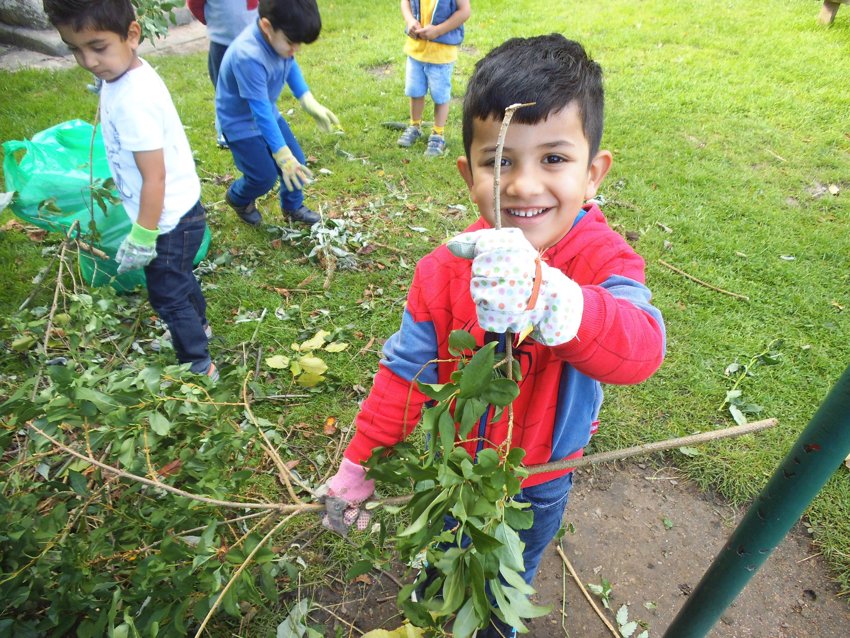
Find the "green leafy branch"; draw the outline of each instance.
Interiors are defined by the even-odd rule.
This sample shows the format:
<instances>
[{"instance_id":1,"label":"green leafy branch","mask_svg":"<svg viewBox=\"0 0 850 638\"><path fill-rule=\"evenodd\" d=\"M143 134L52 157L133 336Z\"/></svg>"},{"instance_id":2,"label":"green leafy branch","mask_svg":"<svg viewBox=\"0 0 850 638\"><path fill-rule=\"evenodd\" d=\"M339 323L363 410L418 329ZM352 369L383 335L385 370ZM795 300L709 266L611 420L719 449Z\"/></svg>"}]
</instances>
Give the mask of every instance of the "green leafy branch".
<instances>
[{"instance_id":1,"label":"green leafy branch","mask_svg":"<svg viewBox=\"0 0 850 638\"><path fill-rule=\"evenodd\" d=\"M392 539L393 550L405 564L427 564L414 580L399 591L397 602L404 614L415 625L440 635L449 635L466 638L489 623L493 615L522 631L528 631L522 620L547 614L548 608L535 605L527 598L535 591L522 579L524 546L517 531L531 527L533 515L526 504L514 500L527 473L520 465L525 453L521 448L482 449L474 460L465 447L454 441L477 443L478 439L469 435L482 416L496 421L519 393L516 382L504 376L504 359L495 353L495 341L468 355L475 347L474 338L467 332L453 331L449 340L449 352L457 358L457 367L446 384L418 383L421 390L435 403L423 411L422 426L431 443L423 453L405 442L387 451L374 453L368 464L370 476L381 485L414 493L410 501L400 508L411 520L396 531ZM389 559L378 551L372 560L361 561L360 569L368 570L374 562ZM455 522L452 528L444 529L447 515ZM384 506L384 510L393 514L394 509Z\"/></svg>"},{"instance_id":2,"label":"green leafy branch","mask_svg":"<svg viewBox=\"0 0 850 638\"><path fill-rule=\"evenodd\" d=\"M746 414L758 414L763 411L763 407L751 402L744 397L741 387L745 381L755 375L755 370L759 365L770 366L781 364L782 353L778 350L782 344L782 339L774 339L760 352L752 356L746 363L742 364L736 361L728 365L724 371L725 377L734 379L732 387L727 391L724 400L717 409L721 410L728 405L728 409L733 418L738 425L744 425L748 422Z\"/></svg>"}]
</instances>

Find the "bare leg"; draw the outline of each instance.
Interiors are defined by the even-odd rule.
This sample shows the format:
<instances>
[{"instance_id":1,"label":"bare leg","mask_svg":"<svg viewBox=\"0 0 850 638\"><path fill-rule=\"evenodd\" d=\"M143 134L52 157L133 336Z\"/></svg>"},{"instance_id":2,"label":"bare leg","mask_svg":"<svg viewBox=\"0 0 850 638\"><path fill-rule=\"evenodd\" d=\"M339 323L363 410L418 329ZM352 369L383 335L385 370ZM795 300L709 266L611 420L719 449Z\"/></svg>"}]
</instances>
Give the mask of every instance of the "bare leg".
<instances>
[{"instance_id":1,"label":"bare leg","mask_svg":"<svg viewBox=\"0 0 850 638\"><path fill-rule=\"evenodd\" d=\"M444 127L447 122L449 111L449 103L447 102L443 104L434 104L434 126L440 127Z\"/></svg>"},{"instance_id":2,"label":"bare leg","mask_svg":"<svg viewBox=\"0 0 850 638\"><path fill-rule=\"evenodd\" d=\"M425 99L424 96L417 98L411 98L410 105L410 116L412 121L417 122L421 122L424 110Z\"/></svg>"},{"instance_id":3,"label":"bare leg","mask_svg":"<svg viewBox=\"0 0 850 638\"><path fill-rule=\"evenodd\" d=\"M826 25L832 24L840 5L839 2L834 2L830 0L825 0L822 7L817 21L821 24Z\"/></svg>"}]
</instances>

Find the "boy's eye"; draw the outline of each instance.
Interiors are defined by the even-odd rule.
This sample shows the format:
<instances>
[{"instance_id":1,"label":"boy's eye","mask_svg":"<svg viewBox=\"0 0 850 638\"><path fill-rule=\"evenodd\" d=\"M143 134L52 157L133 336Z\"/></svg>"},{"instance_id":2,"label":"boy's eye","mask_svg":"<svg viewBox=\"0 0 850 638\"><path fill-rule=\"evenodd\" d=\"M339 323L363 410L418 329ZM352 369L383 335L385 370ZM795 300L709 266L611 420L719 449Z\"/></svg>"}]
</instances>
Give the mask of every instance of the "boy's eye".
<instances>
[{"instance_id":1,"label":"boy's eye","mask_svg":"<svg viewBox=\"0 0 850 638\"><path fill-rule=\"evenodd\" d=\"M558 155L551 154L553 155L548 155L544 157L544 163L551 164L566 162L567 160L565 157Z\"/></svg>"},{"instance_id":2,"label":"boy's eye","mask_svg":"<svg viewBox=\"0 0 850 638\"><path fill-rule=\"evenodd\" d=\"M502 157L500 165L501 167L505 167L510 166L510 160L504 157ZM493 167L495 166L495 157L493 157L488 159L485 163L486 166Z\"/></svg>"}]
</instances>

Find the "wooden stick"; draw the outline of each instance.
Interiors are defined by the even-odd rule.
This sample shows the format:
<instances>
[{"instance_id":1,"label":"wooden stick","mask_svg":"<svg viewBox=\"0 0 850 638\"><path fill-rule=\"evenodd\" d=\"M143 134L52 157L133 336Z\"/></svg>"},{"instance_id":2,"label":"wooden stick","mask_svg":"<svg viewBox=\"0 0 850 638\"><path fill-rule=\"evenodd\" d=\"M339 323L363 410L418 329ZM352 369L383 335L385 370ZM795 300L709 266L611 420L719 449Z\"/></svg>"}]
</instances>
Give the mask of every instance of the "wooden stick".
<instances>
[{"instance_id":1,"label":"wooden stick","mask_svg":"<svg viewBox=\"0 0 850 638\"><path fill-rule=\"evenodd\" d=\"M662 265L679 274L701 285L710 289L742 300L749 301L749 297L736 293L730 292L707 283L660 259L657 261Z\"/></svg>"},{"instance_id":2,"label":"wooden stick","mask_svg":"<svg viewBox=\"0 0 850 638\"><path fill-rule=\"evenodd\" d=\"M196 633L194 638L199 638L202 634L207 624L215 612L222 602L225 595L233 584L252 560L256 554L284 524L290 520L296 514L294 512L288 516L283 518L273 529L266 534L249 554L229 580L204 618L202 623Z\"/></svg>"},{"instance_id":3,"label":"wooden stick","mask_svg":"<svg viewBox=\"0 0 850 638\"><path fill-rule=\"evenodd\" d=\"M132 480L187 498L212 505L235 508L273 510L295 514L310 511L319 511L324 509L324 504L312 504L290 505L253 502L234 502L208 498L190 493L160 482L155 481L120 470L76 451L52 437L30 421L28 426L49 441L56 447L64 452L113 474Z\"/></svg>"},{"instance_id":4,"label":"wooden stick","mask_svg":"<svg viewBox=\"0 0 850 638\"><path fill-rule=\"evenodd\" d=\"M590 455L582 458L574 459L569 459L527 467L529 475L571 468L577 468L598 463L609 462L635 456L727 438L736 437L773 427L778 424L778 420L774 418L703 433L661 441L648 443L637 446Z\"/></svg>"},{"instance_id":5,"label":"wooden stick","mask_svg":"<svg viewBox=\"0 0 850 638\"><path fill-rule=\"evenodd\" d=\"M615 638L620 638L620 634L607 619L595 603L595 602L585 588L572 565L559 544L557 544L556 549L573 578L579 587L581 591L596 613L606 626Z\"/></svg>"}]
</instances>

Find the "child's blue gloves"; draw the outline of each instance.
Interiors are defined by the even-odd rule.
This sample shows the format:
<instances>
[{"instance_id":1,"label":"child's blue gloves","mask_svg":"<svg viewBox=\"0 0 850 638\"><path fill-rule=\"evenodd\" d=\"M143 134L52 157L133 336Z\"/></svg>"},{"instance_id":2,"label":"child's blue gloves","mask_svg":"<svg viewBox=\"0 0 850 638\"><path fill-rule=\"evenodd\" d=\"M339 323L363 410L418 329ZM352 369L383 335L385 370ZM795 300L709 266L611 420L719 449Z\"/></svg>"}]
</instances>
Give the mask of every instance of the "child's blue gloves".
<instances>
[{"instance_id":1,"label":"child's blue gloves","mask_svg":"<svg viewBox=\"0 0 850 638\"><path fill-rule=\"evenodd\" d=\"M321 130L328 133L333 131L335 127L339 127L340 125L338 118L333 112L319 103L309 90L299 100L304 110L314 119Z\"/></svg>"},{"instance_id":2,"label":"child's blue gloves","mask_svg":"<svg viewBox=\"0 0 850 638\"><path fill-rule=\"evenodd\" d=\"M134 222L130 232L120 245L116 255L115 260L118 264L117 274L119 275L125 272L142 268L150 263L157 256L156 243L159 233L159 229L149 230Z\"/></svg>"},{"instance_id":3,"label":"child's blue gloves","mask_svg":"<svg viewBox=\"0 0 850 638\"><path fill-rule=\"evenodd\" d=\"M298 190L302 190L303 186L311 182L313 178L312 172L295 158L288 146L283 146L272 155L274 159L281 171L284 185L288 191Z\"/></svg>"},{"instance_id":4,"label":"child's blue gloves","mask_svg":"<svg viewBox=\"0 0 850 638\"><path fill-rule=\"evenodd\" d=\"M530 330L533 338L543 345L554 346L568 342L576 336L580 325L583 309L583 295L580 287L562 272L542 262L537 251L528 241L519 228L485 229L457 235L446 246L455 256L472 260L471 294L476 307L479 325L486 331L501 333L509 331L522 334Z\"/></svg>"}]
</instances>

